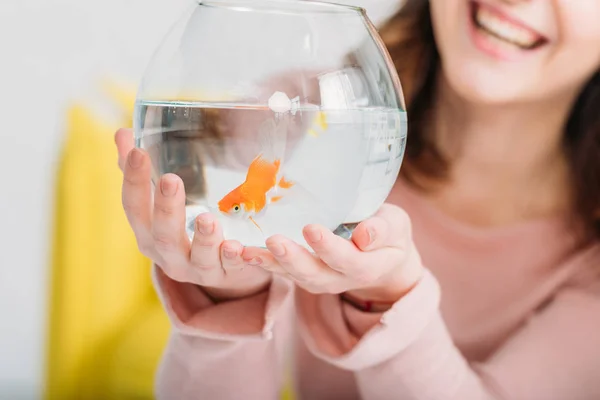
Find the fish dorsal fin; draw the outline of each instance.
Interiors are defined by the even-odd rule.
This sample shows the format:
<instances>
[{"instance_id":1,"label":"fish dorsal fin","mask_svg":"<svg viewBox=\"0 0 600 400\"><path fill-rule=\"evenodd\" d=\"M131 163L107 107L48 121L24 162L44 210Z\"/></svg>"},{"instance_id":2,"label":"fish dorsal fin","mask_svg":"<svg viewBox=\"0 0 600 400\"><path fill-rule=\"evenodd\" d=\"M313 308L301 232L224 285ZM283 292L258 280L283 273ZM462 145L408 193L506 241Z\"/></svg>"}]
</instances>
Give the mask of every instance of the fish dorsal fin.
<instances>
[{"instance_id":1,"label":"fish dorsal fin","mask_svg":"<svg viewBox=\"0 0 600 400\"><path fill-rule=\"evenodd\" d=\"M283 161L285 154L287 140L289 119L289 115L280 115L275 118L270 118L266 120L260 125L258 133L258 141L263 158L270 162L277 160Z\"/></svg>"},{"instance_id":2,"label":"fish dorsal fin","mask_svg":"<svg viewBox=\"0 0 600 400\"><path fill-rule=\"evenodd\" d=\"M274 188L277 192L277 183L284 177L285 163L285 154L287 145L288 133L288 129L291 117L290 113L275 113L274 117L266 119L259 127L258 136L258 141L261 151L262 158L269 163L275 164L277 169L275 179L275 184Z\"/></svg>"},{"instance_id":3,"label":"fish dorsal fin","mask_svg":"<svg viewBox=\"0 0 600 400\"><path fill-rule=\"evenodd\" d=\"M258 142L260 150L259 156L271 162L272 162L278 157L275 150L276 134L276 125L273 119L269 118L260 125L258 133Z\"/></svg>"},{"instance_id":4,"label":"fish dorsal fin","mask_svg":"<svg viewBox=\"0 0 600 400\"><path fill-rule=\"evenodd\" d=\"M254 188L262 188L262 190L267 190L274 185L274 178L276 178L280 164L278 160L271 162L265 159L262 154L260 154L254 158L248 169L245 185Z\"/></svg>"}]
</instances>

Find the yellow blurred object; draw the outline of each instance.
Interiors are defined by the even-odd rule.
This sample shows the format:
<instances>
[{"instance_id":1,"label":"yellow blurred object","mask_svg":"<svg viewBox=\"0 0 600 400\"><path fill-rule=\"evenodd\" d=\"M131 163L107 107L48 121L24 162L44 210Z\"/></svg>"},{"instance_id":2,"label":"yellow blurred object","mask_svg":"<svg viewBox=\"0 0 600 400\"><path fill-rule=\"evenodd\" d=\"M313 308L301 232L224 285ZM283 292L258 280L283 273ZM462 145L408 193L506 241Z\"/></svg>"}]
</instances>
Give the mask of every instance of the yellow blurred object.
<instances>
[{"instance_id":1,"label":"yellow blurred object","mask_svg":"<svg viewBox=\"0 0 600 400\"><path fill-rule=\"evenodd\" d=\"M81 104L73 106L68 113L66 141L59 167L57 184L49 315L49 333L46 369L46 387L45 396L47 400L153 399L154 375L169 334L169 323L150 281L150 261L139 253L135 240L121 206L121 191L122 175L117 166L117 154L113 139L115 130L122 126L130 126L135 97L130 92L110 83L106 86L108 95L121 111L113 125L98 117L91 108ZM290 389L286 389L282 398L288 400L294 399Z\"/></svg>"},{"instance_id":2,"label":"yellow blurred object","mask_svg":"<svg viewBox=\"0 0 600 400\"><path fill-rule=\"evenodd\" d=\"M168 321L153 290L149 276L150 262L139 253L135 240L122 209L120 199L122 176L117 166L117 159L113 136L118 126L131 126L130 118L134 98L111 87L110 93L122 111L114 126L102 120L86 105L75 105L68 111L66 142L60 162L57 186L50 309L46 399L76 399L151 398L154 371L167 339L169 330ZM135 333L133 352L123 351L123 344L129 342Z\"/></svg>"}]
</instances>

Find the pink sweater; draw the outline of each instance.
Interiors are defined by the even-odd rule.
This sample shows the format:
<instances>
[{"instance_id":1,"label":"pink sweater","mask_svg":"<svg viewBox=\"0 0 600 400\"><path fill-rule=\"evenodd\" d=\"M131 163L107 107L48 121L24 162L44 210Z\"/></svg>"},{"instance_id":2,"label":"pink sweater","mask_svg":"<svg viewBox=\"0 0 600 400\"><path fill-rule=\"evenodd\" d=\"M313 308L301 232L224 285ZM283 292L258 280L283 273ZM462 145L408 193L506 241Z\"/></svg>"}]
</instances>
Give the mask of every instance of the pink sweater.
<instances>
[{"instance_id":1,"label":"pink sweater","mask_svg":"<svg viewBox=\"0 0 600 400\"><path fill-rule=\"evenodd\" d=\"M157 377L156 392L158 399L263 400L277 399L291 369L297 398L305 400L398 399L438 400L505 399L540 400L600 400L600 249L596 246L579 250L564 221L556 220L535 221L501 229L478 229L462 225L437 211L415 191L405 186L394 202L404 208L412 218L415 245L428 272L413 290L383 314L361 312L332 295L310 295L280 278L274 281L269 292L246 299L213 305L193 284L174 282L155 268L153 279L174 328Z\"/></svg>"}]
</instances>

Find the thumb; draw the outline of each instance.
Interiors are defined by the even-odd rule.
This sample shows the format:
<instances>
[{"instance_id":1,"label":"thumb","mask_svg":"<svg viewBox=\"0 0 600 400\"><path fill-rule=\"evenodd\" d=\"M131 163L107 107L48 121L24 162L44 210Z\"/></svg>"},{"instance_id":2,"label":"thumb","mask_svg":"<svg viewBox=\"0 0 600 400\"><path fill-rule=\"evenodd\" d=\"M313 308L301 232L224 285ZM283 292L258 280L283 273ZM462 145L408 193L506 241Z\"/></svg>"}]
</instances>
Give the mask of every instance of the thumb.
<instances>
[{"instance_id":1,"label":"thumb","mask_svg":"<svg viewBox=\"0 0 600 400\"><path fill-rule=\"evenodd\" d=\"M402 249L406 248L406 244L412 237L410 219L404 210L398 207L388 204L384 204L374 216L360 223L353 232L352 239L355 245L362 251L372 251L388 247L392 247Z\"/></svg>"}]
</instances>

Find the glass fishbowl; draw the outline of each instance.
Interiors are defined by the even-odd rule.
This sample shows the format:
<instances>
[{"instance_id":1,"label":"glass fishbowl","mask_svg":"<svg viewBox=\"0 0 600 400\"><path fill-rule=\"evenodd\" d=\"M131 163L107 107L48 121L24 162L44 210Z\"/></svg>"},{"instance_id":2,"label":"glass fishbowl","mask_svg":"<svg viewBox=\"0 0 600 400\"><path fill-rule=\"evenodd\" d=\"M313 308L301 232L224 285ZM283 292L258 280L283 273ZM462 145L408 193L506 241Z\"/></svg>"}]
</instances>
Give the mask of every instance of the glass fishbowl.
<instances>
[{"instance_id":1,"label":"glass fishbowl","mask_svg":"<svg viewBox=\"0 0 600 400\"><path fill-rule=\"evenodd\" d=\"M177 174L184 182L188 236L193 237L195 219L200 213L212 212L222 225L225 238L240 241L243 245L264 247L265 239L274 234L282 234L309 248L302 235L303 226L319 223L342 237L349 238L357 224L374 214L387 198L398 176L404 154L407 131L407 115L400 82L386 48L364 10L358 7L302 0L197 0L171 30L157 49L142 79L137 95L134 119L136 146L145 149L151 157L154 183L165 173Z\"/></svg>"}]
</instances>

